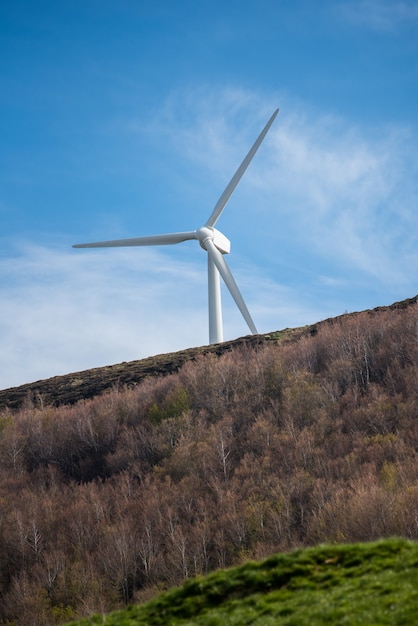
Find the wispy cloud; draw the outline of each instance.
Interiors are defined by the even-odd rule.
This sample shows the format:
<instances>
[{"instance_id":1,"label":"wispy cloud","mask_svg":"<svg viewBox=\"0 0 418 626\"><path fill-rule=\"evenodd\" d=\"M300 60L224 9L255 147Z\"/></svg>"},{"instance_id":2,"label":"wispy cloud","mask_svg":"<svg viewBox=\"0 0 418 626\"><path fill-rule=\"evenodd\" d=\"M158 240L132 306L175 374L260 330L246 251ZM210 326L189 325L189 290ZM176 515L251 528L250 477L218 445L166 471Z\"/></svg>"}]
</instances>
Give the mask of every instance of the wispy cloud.
<instances>
[{"instance_id":1,"label":"wispy cloud","mask_svg":"<svg viewBox=\"0 0 418 626\"><path fill-rule=\"evenodd\" d=\"M416 0L399 2L395 0L357 0L359 1L344 2L338 5L337 11L345 18L349 20L353 23L371 28L377 31L392 31L397 30L401 27L418 21L418 5Z\"/></svg>"},{"instance_id":2,"label":"wispy cloud","mask_svg":"<svg viewBox=\"0 0 418 626\"><path fill-rule=\"evenodd\" d=\"M361 127L348 120L304 110L303 106L285 102L279 116L237 191L239 201L234 200L222 217L222 223L233 224L238 244L242 235L249 240L247 220L251 220L252 235L262 234L263 246L273 248L285 223L289 236L302 252L310 251L327 263L356 272L387 287L394 283L411 285L413 278L411 263L418 261L418 213L416 209L418 196L417 170L418 154L415 129L395 125ZM277 103L253 93L248 94L244 91L204 92L189 92L188 98L175 100L181 115L176 117L173 105L168 115L172 148L189 161L190 175L199 168L212 173L211 186L221 191Z\"/></svg>"},{"instance_id":3,"label":"wispy cloud","mask_svg":"<svg viewBox=\"0 0 418 626\"><path fill-rule=\"evenodd\" d=\"M387 285L394 281L403 282L412 277L411 255L418 261L418 218L416 208L418 189L416 178L417 148L405 128L386 127L371 130L358 128L344 120L329 119L309 120L302 116L283 116L282 122L275 131L274 155L270 169L270 185L286 200L284 210L300 220L299 237L322 257L368 275Z\"/></svg>"},{"instance_id":4,"label":"wispy cloud","mask_svg":"<svg viewBox=\"0 0 418 626\"><path fill-rule=\"evenodd\" d=\"M25 245L13 257L0 261L0 270L2 277L2 306L0 310L0 333L2 337L2 350L0 354L0 384L2 388L40 378L120 361L131 360L160 352L180 349L190 342L204 343L205 330L198 321L205 315L204 291L200 294L199 283L201 279L199 271L151 250L141 250L142 254L119 251L78 254L74 251ZM176 322L170 323L171 315Z\"/></svg>"}]
</instances>

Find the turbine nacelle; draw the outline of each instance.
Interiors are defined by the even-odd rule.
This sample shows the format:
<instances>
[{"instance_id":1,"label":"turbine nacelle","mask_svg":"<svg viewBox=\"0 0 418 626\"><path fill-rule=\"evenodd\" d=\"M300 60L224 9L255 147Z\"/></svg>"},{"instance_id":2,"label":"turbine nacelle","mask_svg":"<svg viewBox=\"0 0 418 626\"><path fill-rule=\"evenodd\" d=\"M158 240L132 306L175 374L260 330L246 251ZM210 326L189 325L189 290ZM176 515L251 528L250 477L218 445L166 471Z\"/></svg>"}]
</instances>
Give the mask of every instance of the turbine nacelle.
<instances>
[{"instance_id":1,"label":"turbine nacelle","mask_svg":"<svg viewBox=\"0 0 418 626\"><path fill-rule=\"evenodd\" d=\"M209 240L211 240L217 249L223 254L230 254L231 245L230 240L221 232L215 228L208 226L204 226L195 231L195 236L198 241L203 249L207 250L207 246L204 244Z\"/></svg>"}]
</instances>

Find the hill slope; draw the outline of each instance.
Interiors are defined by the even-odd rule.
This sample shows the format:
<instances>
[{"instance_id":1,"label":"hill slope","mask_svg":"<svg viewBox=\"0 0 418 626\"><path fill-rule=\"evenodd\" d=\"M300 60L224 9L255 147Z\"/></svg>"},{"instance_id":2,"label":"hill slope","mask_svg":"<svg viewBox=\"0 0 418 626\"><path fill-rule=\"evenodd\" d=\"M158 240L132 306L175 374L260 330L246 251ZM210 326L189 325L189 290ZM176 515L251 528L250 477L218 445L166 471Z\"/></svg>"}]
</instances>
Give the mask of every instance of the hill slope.
<instances>
[{"instance_id":1,"label":"hill slope","mask_svg":"<svg viewBox=\"0 0 418 626\"><path fill-rule=\"evenodd\" d=\"M98 616L74 622L74 626L104 625L109 626L241 626L247 624L254 626L284 625L305 626L334 624L369 625L375 624L392 626L415 624L418 612L418 544L394 539L374 543L312 548L282 555L276 555L260 562L250 562L242 566L218 572L186 582L182 587L172 590L141 606L133 606L105 617Z\"/></svg>"},{"instance_id":2,"label":"hill slope","mask_svg":"<svg viewBox=\"0 0 418 626\"><path fill-rule=\"evenodd\" d=\"M188 579L277 553L314 545L370 541L395 536L418 541L418 304L410 301L395 306L328 320L281 340L273 337L254 345L245 342L222 353L197 354L171 374L146 376L136 383L114 385L100 395L65 405L26 401L20 409L4 408L0 413L0 624L52 626L89 615L108 613L129 604L139 604Z\"/></svg>"}]
</instances>

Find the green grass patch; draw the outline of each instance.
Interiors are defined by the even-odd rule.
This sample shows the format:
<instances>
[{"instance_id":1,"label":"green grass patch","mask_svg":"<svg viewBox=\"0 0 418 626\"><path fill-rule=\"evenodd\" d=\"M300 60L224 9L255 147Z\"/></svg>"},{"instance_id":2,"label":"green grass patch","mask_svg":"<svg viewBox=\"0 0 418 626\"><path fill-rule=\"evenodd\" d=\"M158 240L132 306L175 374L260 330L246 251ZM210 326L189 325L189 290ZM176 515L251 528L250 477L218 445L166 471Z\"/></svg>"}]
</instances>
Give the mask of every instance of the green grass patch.
<instances>
[{"instance_id":1,"label":"green grass patch","mask_svg":"<svg viewBox=\"0 0 418 626\"><path fill-rule=\"evenodd\" d=\"M238 626L248 625L257 626L368 625L411 625L418 621L418 544L400 539L391 539L372 543L316 547L271 557L260 562L249 562L241 566L212 573L206 577L189 580L181 587L163 593L146 604L135 606L104 616L96 616L71 623L78 626L104 625L109 626Z\"/></svg>"}]
</instances>

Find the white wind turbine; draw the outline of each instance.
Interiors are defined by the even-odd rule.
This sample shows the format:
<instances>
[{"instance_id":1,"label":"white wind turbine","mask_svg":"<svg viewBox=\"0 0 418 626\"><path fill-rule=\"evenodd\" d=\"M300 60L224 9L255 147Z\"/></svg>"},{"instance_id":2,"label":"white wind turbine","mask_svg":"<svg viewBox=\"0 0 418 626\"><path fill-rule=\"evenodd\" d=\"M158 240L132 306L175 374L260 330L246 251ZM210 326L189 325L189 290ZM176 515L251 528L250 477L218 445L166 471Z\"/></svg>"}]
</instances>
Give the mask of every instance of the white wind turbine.
<instances>
[{"instance_id":1,"label":"white wind turbine","mask_svg":"<svg viewBox=\"0 0 418 626\"><path fill-rule=\"evenodd\" d=\"M74 248L120 247L133 246L171 245L194 239L198 240L201 246L208 254L208 293L209 315L209 343L218 343L223 341L220 280L221 275L252 333L257 335L257 330L232 274L223 255L230 253L230 242L227 237L214 227L229 199L265 137L279 111L278 108L270 118L217 202L207 222L201 227L193 231L148 236L126 239L73 245Z\"/></svg>"}]
</instances>

